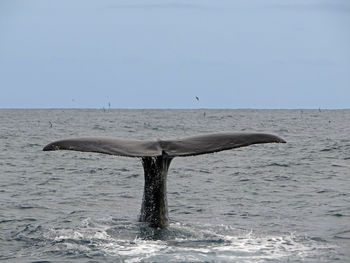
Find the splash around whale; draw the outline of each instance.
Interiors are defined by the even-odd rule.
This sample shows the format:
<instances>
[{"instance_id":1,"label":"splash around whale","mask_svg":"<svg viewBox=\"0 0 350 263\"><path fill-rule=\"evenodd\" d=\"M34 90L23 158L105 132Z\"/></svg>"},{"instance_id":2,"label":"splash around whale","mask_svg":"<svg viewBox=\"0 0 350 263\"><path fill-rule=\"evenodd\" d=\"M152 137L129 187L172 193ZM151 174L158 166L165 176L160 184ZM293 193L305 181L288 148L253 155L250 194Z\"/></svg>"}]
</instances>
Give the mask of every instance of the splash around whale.
<instances>
[{"instance_id":1,"label":"splash around whale","mask_svg":"<svg viewBox=\"0 0 350 263\"><path fill-rule=\"evenodd\" d=\"M167 186L167 175L170 164L173 158L199 155L217 152L247 146L254 144L271 143L286 143L286 141L279 137L271 134L259 133L215 133L205 135L190 137L174 140L160 140L150 141L132 140L98 137L89 137L66 139L53 142L47 145L43 149L44 151L65 150L100 153L119 156L136 157L141 158L144 171L144 190L139 221L149 223L149 226L156 228L164 228L168 226Z\"/></svg>"}]
</instances>

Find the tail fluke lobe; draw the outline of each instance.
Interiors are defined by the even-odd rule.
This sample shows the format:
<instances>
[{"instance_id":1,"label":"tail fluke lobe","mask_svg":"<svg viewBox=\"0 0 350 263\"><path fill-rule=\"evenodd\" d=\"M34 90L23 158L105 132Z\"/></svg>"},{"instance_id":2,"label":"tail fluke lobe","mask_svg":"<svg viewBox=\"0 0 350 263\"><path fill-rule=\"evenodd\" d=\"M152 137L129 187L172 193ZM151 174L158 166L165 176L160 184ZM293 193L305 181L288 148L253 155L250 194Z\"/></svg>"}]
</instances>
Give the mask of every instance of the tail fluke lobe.
<instances>
[{"instance_id":1,"label":"tail fluke lobe","mask_svg":"<svg viewBox=\"0 0 350 263\"><path fill-rule=\"evenodd\" d=\"M168 155L172 157L181 156L192 156L196 155L212 153L236 148L248 146L253 144L272 143L286 143L283 139L277 136L269 134L259 133L215 133L206 135L184 138L185 139L174 140L160 141L162 148Z\"/></svg>"},{"instance_id":2,"label":"tail fluke lobe","mask_svg":"<svg viewBox=\"0 0 350 263\"><path fill-rule=\"evenodd\" d=\"M148 141L128 140L111 138L97 137L84 137L80 138L75 138L56 141L51 143L47 145L43 148L44 151L65 150L69 150L87 152L93 152L107 154L112 155L132 157L148 157L157 156L161 155L162 150L161 150L156 142Z\"/></svg>"}]
</instances>

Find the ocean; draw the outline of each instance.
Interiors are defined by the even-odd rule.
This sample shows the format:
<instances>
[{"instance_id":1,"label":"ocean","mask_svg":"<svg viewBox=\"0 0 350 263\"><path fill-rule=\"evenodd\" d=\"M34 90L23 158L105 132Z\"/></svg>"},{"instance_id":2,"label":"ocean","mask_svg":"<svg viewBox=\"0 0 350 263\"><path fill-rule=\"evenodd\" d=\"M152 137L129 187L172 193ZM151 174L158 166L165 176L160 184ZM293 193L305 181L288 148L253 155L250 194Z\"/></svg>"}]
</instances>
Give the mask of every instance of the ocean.
<instances>
[{"instance_id":1,"label":"ocean","mask_svg":"<svg viewBox=\"0 0 350 263\"><path fill-rule=\"evenodd\" d=\"M0 261L9 262L260 262L350 262L350 110L206 110L148 110L84 109L23 110L1 109L0 114ZM78 136L103 136L132 139L170 139L223 131L272 133L285 139L288 144L262 144L200 156L175 158L170 166L167 183L170 226L166 229L153 229L137 221L143 193L143 171L140 159L67 151L43 152L42 148L51 141Z\"/></svg>"}]
</instances>

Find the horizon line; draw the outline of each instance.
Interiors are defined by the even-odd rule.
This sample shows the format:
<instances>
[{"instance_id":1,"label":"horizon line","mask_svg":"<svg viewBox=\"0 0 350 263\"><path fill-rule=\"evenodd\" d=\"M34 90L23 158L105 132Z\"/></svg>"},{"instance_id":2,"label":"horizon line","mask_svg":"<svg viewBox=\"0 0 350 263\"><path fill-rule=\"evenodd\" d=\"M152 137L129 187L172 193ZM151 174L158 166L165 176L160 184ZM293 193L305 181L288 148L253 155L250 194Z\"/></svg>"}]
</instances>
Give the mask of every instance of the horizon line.
<instances>
[{"instance_id":1,"label":"horizon line","mask_svg":"<svg viewBox=\"0 0 350 263\"><path fill-rule=\"evenodd\" d=\"M306 108L254 108L250 107L244 108L133 108L129 107L121 108L106 107L98 108L88 107L84 108L60 107L41 107L43 108L30 107L26 108L26 107L21 108L19 107L3 107L5 108L0 107L0 110L102 110L106 111L111 110L322 110L350 110L350 108Z\"/></svg>"}]
</instances>

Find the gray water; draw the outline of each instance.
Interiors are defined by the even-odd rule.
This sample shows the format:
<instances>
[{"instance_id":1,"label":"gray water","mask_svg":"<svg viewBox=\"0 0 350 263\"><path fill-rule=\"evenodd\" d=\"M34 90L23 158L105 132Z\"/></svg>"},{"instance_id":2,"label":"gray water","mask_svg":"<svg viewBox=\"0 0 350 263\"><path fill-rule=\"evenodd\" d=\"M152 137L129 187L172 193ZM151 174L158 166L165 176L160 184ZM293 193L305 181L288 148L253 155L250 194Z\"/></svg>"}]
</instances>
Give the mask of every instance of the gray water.
<instances>
[{"instance_id":1,"label":"gray water","mask_svg":"<svg viewBox=\"0 0 350 263\"><path fill-rule=\"evenodd\" d=\"M350 110L103 110L0 110L0 260L7 262L291 262L350 262ZM49 152L41 151L44 145L54 140L79 136L108 136L135 139L177 138L219 131L248 131L273 133L287 140L288 144L272 144L258 145L207 155L174 159L168 173L168 196L170 227L164 230L154 230L137 221L143 190L143 172L140 160L98 154L63 151Z\"/></svg>"}]
</instances>

